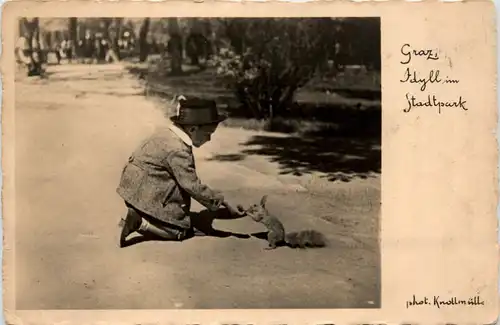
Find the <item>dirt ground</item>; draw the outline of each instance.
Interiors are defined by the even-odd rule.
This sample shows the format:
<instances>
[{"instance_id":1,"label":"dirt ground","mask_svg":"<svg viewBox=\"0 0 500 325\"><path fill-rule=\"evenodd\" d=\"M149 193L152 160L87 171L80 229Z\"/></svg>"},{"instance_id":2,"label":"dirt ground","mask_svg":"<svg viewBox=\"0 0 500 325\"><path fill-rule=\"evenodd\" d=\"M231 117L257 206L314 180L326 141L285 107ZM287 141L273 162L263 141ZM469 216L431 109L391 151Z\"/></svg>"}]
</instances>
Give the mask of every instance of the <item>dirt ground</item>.
<instances>
[{"instance_id":1,"label":"dirt ground","mask_svg":"<svg viewBox=\"0 0 500 325\"><path fill-rule=\"evenodd\" d=\"M322 249L295 250L285 247L272 251L263 250L266 242L254 237L196 238L180 243L147 241L123 249L118 248L119 222L126 209L115 191L121 170L129 154L143 137L166 122L161 111L143 97L141 86L119 65L95 66L72 65L51 68L48 80L19 80L16 84L16 281L17 309L116 309L229 308L380 308L380 256L378 238L380 203L380 178L357 179L344 183L330 182L313 173L300 176L280 175L280 165L264 156L250 156L240 161L219 161L212 157L239 151L242 142L258 132L226 128L218 129L211 143L195 152L200 178L212 187L222 190L230 201L246 205L258 201L263 194L269 195L269 209L282 219L288 231L313 228L324 232L330 244ZM216 220L214 228L242 234L264 231L263 227L245 218L237 220Z\"/></svg>"}]
</instances>

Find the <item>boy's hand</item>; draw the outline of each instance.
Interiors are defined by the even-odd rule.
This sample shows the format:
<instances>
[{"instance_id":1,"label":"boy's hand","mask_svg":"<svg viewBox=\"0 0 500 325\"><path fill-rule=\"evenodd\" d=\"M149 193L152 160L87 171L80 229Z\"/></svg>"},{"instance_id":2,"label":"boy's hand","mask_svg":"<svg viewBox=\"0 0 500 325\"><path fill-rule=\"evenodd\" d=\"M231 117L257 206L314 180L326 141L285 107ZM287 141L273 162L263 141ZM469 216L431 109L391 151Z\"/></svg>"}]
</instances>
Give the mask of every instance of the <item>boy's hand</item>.
<instances>
[{"instance_id":1,"label":"boy's hand","mask_svg":"<svg viewBox=\"0 0 500 325\"><path fill-rule=\"evenodd\" d=\"M223 204L228 210L232 216L236 216L241 217L245 216L245 212L242 210L238 209L238 207L234 207L230 204L228 202L224 201Z\"/></svg>"}]
</instances>

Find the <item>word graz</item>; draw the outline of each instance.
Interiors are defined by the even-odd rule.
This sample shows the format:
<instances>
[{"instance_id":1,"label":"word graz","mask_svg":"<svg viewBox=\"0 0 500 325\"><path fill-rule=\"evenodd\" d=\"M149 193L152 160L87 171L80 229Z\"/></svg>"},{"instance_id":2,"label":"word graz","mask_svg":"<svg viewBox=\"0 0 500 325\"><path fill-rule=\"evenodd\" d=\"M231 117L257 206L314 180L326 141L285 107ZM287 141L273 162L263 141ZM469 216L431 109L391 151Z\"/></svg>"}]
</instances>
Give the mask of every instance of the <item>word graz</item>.
<instances>
[{"instance_id":1,"label":"word graz","mask_svg":"<svg viewBox=\"0 0 500 325\"><path fill-rule=\"evenodd\" d=\"M405 56L406 60L407 61L400 61L401 64L407 64L411 62L413 56L417 56L424 57L428 60L439 60L439 56L437 52L437 49L436 51L431 49L422 49L418 50L412 49L410 44L404 44L401 48L401 53Z\"/></svg>"}]
</instances>

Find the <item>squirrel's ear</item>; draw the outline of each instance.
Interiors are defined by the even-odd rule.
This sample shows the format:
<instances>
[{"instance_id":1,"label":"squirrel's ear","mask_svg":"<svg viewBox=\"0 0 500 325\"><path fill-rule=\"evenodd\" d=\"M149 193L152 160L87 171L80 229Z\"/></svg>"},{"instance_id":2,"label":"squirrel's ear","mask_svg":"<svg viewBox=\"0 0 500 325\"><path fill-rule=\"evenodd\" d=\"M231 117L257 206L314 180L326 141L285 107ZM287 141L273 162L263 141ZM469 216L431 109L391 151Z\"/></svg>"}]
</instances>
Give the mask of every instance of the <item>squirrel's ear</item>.
<instances>
[{"instance_id":1,"label":"squirrel's ear","mask_svg":"<svg viewBox=\"0 0 500 325\"><path fill-rule=\"evenodd\" d=\"M260 205L263 207L265 207L267 200L267 195L265 195L261 198Z\"/></svg>"}]
</instances>

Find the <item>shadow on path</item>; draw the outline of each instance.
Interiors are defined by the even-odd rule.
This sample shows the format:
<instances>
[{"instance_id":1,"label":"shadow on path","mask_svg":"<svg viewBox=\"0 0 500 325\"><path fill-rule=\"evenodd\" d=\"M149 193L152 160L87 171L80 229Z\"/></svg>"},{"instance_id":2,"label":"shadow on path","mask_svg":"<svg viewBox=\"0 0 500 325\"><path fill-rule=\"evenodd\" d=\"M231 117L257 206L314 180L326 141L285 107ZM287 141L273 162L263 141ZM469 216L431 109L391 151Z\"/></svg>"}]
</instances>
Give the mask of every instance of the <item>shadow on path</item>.
<instances>
[{"instance_id":1,"label":"shadow on path","mask_svg":"<svg viewBox=\"0 0 500 325\"><path fill-rule=\"evenodd\" d=\"M191 219L192 227L198 232L185 240L188 240L195 237L207 237L226 238L233 237L241 239L247 239L251 238L251 234L246 234L224 231L213 228L213 222L215 219L224 220L233 220L238 219L231 216L227 209L221 209L215 213L208 210L203 210L199 212L191 212ZM128 239L123 247L127 247L144 242L151 241L170 241L153 235L145 234Z\"/></svg>"},{"instance_id":2,"label":"shadow on path","mask_svg":"<svg viewBox=\"0 0 500 325\"><path fill-rule=\"evenodd\" d=\"M339 181L348 182L356 178L364 179L376 176L381 172L381 135L361 136L344 135L334 131L325 130L321 131L310 132L300 135L279 136L269 135L255 135L246 142L241 144L244 148L239 152L212 156L209 160L236 162L244 160L248 156L254 155L267 156L271 162L278 163L281 175L291 174L296 176L300 176L314 172L325 173L321 177L326 178L330 181Z\"/></svg>"},{"instance_id":3,"label":"shadow on path","mask_svg":"<svg viewBox=\"0 0 500 325\"><path fill-rule=\"evenodd\" d=\"M271 161L279 163L281 169L280 174L292 174L298 176L312 172L312 171L326 173L326 177L331 181L337 180L348 181L356 177L367 178L373 173L380 173L381 163L381 154L379 142L374 139L306 136L277 137L269 136L256 136L243 145L253 147L243 150L243 154L269 156Z\"/></svg>"}]
</instances>

